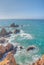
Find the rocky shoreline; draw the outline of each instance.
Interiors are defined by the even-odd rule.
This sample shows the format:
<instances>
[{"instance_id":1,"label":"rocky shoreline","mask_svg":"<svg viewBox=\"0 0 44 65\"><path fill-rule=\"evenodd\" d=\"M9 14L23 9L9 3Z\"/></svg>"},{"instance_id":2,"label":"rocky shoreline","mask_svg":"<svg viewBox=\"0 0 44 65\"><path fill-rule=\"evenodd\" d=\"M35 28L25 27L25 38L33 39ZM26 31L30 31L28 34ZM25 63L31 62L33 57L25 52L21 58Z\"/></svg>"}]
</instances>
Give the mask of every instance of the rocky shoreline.
<instances>
[{"instance_id":1,"label":"rocky shoreline","mask_svg":"<svg viewBox=\"0 0 44 65\"><path fill-rule=\"evenodd\" d=\"M17 47L14 48L14 46L12 44L8 43L7 46L0 45L0 65L20 65L18 64L17 64L15 60L14 55L16 53L17 49ZM26 64L29 65L44 65L44 55L35 62L31 64ZM31 48L27 48L30 49L32 50L32 46ZM19 48L22 49L22 47Z\"/></svg>"},{"instance_id":2,"label":"rocky shoreline","mask_svg":"<svg viewBox=\"0 0 44 65\"><path fill-rule=\"evenodd\" d=\"M18 47L18 46L14 46L13 44L9 43L7 38L11 36L10 35L13 33L15 34L20 33L20 30L19 29L15 29L12 33L12 31L9 31L9 32L4 28L2 28L0 32L0 65L20 65L16 63L14 56L14 54L16 54ZM26 64L29 65L44 65L44 55L35 62L31 64ZM34 46L29 46L26 50L27 52L35 50L37 48ZM19 25L17 25L13 23L9 26L13 28L13 27L16 28L14 27L19 27ZM25 47L20 46L19 45L20 50L24 48ZM6 44L6 45L5 46L5 44Z\"/></svg>"}]
</instances>

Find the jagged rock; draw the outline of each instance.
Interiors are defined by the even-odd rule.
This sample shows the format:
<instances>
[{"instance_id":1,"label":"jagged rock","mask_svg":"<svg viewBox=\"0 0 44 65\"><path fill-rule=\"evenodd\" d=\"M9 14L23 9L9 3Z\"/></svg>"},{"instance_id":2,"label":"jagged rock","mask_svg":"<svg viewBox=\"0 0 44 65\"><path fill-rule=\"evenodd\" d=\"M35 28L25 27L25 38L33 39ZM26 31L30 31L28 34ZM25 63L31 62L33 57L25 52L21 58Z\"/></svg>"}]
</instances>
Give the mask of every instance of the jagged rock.
<instances>
[{"instance_id":1,"label":"jagged rock","mask_svg":"<svg viewBox=\"0 0 44 65\"><path fill-rule=\"evenodd\" d=\"M21 31L17 29L13 32L16 34L20 32Z\"/></svg>"},{"instance_id":2,"label":"jagged rock","mask_svg":"<svg viewBox=\"0 0 44 65\"><path fill-rule=\"evenodd\" d=\"M15 23L13 23L9 26L12 27L19 27L19 25L15 25Z\"/></svg>"},{"instance_id":3,"label":"jagged rock","mask_svg":"<svg viewBox=\"0 0 44 65\"><path fill-rule=\"evenodd\" d=\"M20 45L20 49L23 49L22 45L21 47Z\"/></svg>"},{"instance_id":4,"label":"jagged rock","mask_svg":"<svg viewBox=\"0 0 44 65\"><path fill-rule=\"evenodd\" d=\"M10 51L5 58L5 59L0 62L0 65L17 65L13 55Z\"/></svg>"},{"instance_id":5,"label":"jagged rock","mask_svg":"<svg viewBox=\"0 0 44 65\"><path fill-rule=\"evenodd\" d=\"M29 46L27 49L27 51L34 50L35 48L35 46Z\"/></svg>"}]
</instances>

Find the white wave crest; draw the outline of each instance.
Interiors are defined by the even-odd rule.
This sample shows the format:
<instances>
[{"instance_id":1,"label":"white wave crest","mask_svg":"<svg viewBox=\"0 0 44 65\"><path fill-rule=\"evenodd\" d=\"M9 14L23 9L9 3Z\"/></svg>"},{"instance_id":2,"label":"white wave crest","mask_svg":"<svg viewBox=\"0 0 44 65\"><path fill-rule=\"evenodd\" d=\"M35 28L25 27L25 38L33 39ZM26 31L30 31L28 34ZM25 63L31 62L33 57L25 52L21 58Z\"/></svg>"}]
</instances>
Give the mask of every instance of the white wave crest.
<instances>
[{"instance_id":1,"label":"white wave crest","mask_svg":"<svg viewBox=\"0 0 44 65\"><path fill-rule=\"evenodd\" d=\"M25 31L21 30L20 35L22 37L25 39L25 38L29 39L33 39L32 35L24 32Z\"/></svg>"}]
</instances>

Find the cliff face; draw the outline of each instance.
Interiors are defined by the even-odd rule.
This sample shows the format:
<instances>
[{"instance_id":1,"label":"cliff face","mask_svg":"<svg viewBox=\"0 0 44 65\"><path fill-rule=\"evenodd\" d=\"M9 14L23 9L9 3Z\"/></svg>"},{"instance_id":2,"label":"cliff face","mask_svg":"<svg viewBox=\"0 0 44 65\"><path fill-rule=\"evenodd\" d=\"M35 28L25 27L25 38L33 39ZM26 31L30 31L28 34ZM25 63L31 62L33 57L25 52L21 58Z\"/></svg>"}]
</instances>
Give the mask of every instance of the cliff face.
<instances>
[{"instance_id":1,"label":"cliff face","mask_svg":"<svg viewBox=\"0 0 44 65\"><path fill-rule=\"evenodd\" d=\"M16 62L12 53L10 51L4 60L0 62L0 65L16 65Z\"/></svg>"}]
</instances>

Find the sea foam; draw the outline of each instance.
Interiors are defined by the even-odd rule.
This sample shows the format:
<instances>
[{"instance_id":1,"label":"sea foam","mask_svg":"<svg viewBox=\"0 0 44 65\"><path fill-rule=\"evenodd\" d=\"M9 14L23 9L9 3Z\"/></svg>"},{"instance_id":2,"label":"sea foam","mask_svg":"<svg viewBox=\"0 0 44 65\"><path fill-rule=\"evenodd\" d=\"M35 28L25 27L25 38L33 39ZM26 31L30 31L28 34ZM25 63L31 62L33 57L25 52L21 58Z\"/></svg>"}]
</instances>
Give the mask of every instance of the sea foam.
<instances>
[{"instance_id":1,"label":"sea foam","mask_svg":"<svg viewBox=\"0 0 44 65\"><path fill-rule=\"evenodd\" d=\"M33 39L32 35L24 32L22 29L20 32L20 36L24 38L25 39Z\"/></svg>"}]
</instances>

